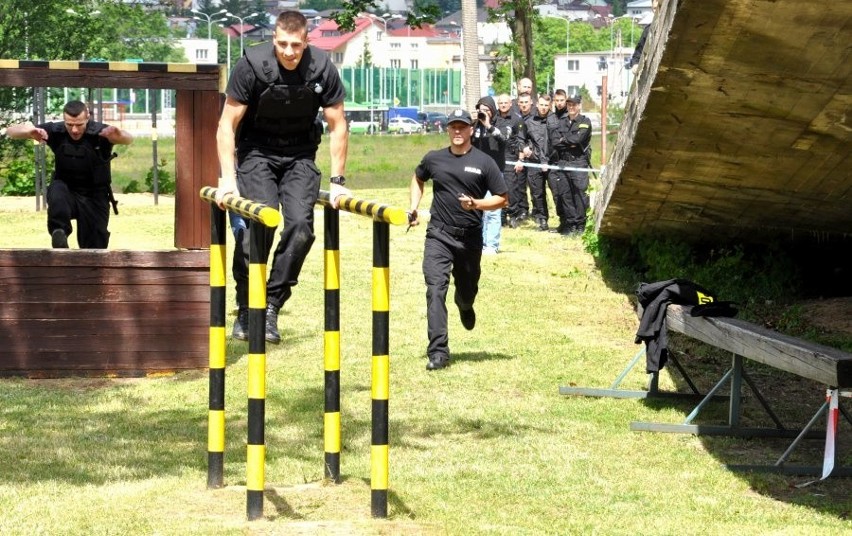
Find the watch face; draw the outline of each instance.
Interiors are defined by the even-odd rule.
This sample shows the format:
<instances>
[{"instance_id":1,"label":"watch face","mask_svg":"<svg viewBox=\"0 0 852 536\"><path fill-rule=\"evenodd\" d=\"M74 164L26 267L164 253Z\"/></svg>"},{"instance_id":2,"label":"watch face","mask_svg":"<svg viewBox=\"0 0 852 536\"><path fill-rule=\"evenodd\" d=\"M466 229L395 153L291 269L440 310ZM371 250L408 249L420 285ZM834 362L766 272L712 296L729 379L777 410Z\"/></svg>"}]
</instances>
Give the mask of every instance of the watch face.
<instances>
[{"instance_id":1,"label":"watch face","mask_svg":"<svg viewBox=\"0 0 852 536\"><path fill-rule=\"evenodd\" d=\"M341 185L345 185L345 178L341 176L335 176L330 179L330 182L334 184Z\"/></svg>"}]
</instances>

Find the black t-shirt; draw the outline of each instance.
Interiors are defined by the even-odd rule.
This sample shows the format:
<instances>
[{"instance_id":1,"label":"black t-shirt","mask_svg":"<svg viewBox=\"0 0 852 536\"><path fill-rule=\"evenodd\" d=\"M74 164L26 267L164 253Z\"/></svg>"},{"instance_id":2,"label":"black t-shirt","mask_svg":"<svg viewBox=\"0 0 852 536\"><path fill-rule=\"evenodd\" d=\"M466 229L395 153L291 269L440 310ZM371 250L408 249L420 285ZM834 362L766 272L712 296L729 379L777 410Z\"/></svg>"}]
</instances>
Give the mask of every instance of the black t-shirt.
<instances>
[{"instance_id":1,"label":"black t-shirt","mask_svg":"<svg viewBox=\"0 0 852 536\"><path fill-rule=\"evenodd\" d=\"M463 155L455 155L447 148L431 151L425 155L415 171L415 177L424 182L433 179L433 201L430 211L433 220L452 226L465 228L481 226L482 211L467 211L462 209L458 200L459 194L465 194L478 199L485 197L487 191L500 195L507 193L507 186L502 172L492 158L475 147Z\"/></svg>"},{"instance_id":2,"label":"black t-shirt","mask_svg":"<svg viewBox=\"0 0 852 536\"><path fill-rule=\"evenodd\" d=\"M226 94L242 104L252 105L257 102L261 94L268 86L264 81L258 81L256 76L247 59L243 56L237 62L231 74L226 91ZM325 63L325 67L322 73L318 73L312 77L323 88L319 96L320 107L326 107L345 101L345 91L337 69L331 61ZM273 59L278 67L282 83L289 85L300 85L306 82L297 70L289 71ZM312 48L311 54L326 54L322 50ZM302 61L307 61L304 55Z\"/></svg>"},{"instance_id":3,"label":"black t-shirt","mask_svg":"<svg viewBox=\"0 0 852 536\"><path fill-rule=\"evenodd\" d=\"M104 124L89 119L84 133L80 140L71 139L64 122L47 122L35 126L46 131L48 135L47 146L57 155L66 149L61 149L62 145L68 143L74 153L80 150L82 146L88 146L93 152L88 154L94 157L96 161L88 161L79 168L89 170L83 174L80 170L74 171L65 168L62 160L57 158L54 171L53 178L65 181L73 188L90 188L103 185L96 184L94 174L98 166L107 166L96 171L101 175L101 182L109 183L109 163L114 145L107 139L97 134L108 126ZM72 148L76 146L77 150Z\"/></svg>"},{"instance_id":4,"label":"black t-shirt","mask_svg":"<svg viewBox=\"0 0 852 536\"><path fill-rule=\"evenodd\" d=\"M57 149L63 142L78 143L89 143L101 157L108 159L113 148L113 144L103 137L96 134L108 126L101 123L89 120L87 124L85 133L79 142L72 140L69 135L64 122L49 122L37 125L37 127L45 130L48 135L47 144L55 154Z\"/></svg>"}]
</instances>

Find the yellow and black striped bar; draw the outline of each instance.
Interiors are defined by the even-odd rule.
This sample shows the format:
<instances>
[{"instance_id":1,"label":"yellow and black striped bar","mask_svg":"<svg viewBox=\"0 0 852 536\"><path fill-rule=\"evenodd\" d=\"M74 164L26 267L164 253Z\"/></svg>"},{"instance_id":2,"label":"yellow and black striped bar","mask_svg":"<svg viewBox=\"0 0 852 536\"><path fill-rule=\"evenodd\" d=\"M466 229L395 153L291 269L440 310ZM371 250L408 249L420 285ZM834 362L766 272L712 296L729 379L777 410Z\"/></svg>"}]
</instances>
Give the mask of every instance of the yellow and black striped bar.
<instances>
[{"instance_id":1,"label":"yellow and black striped bar","mask_svg":"<svg viewBox=\"0 0 852 536\"><path fill-rule=\"evenodd\" d=\"M273 228L277 227L281 221L281 213L276 209L263 204L230 194L226 194L223 198L223 203L227 209L236 212L250 220L257 221L268 227ZM218 189L211 187L203 187L200 192L201 198L215 204Z\"/></svg>"},{"instance_id":2,"label":"yellow and black striped bar","mask_svg":"<svg viewBox=\"0 0 852 536\"><path fill-rule=\"evenodd\" d=\"M324 431L325 477L336 483L340 483L341 422L340 417L340 279L339 236L339 212L326 205L324 209L324 291L325 295L324 332Z\"/></svg>"},{"instance_id":3,"label":"yellow and black striped bar","mask_svg":"<svg viewBox=\"0 0 852 536\"><path fill-rule=\"evenodd\" d=\"M400 208L390 206L371 201L368 201L344 195L339 197L338 208L340 210L373 218L374 220L396 225L408 225L408 216L406 211ZM321 189L317 202L325 206L331 206L330 193Z\"/></svg>"},{"instance_id":4,"label":"yellow and black striped bar","mask_svg":"<svg viewBox=\"0 0 852 536\"><path fill-rule=\"evenodd\" d=\"M0 86L41 87L83 86L79 83L81 77L86 80L85 87L108 87L127 88L212 90L224 93L227 80L227 69L225 65L211 64L97 61L0 59Z\"/></svg>"},{"instance_id":5,"label":"yellow and black striped bar","mask_svg":"<svg viewBox=\"0 0 852 536\"><path fill-rule=\"evenodd\" d=\"M208 489L221 488L223 484L223 467L225 436L224 399L225 395L225 372L226 354L225 337L226 261L226 235L225 212L213 204L211 208L210 280L210 320L209 343L209 405L208 428Z\"/></svg>"},{"instance_id":6,"label":"yellow and black striped bar","mask_svg":"<svg viewBox=\"0 0 852 536\"><path fill-rule=\"evenodd\" d=\"M265 480L265 438L266 356L265 325L266 315L266 269L268 257L263 244L265 233L261 232L261 226L276 227L280 222L280 213L271 207L232 195L225 195L223 205L250 219L249 290L248 416L247 465L247 516L250 521L262 517ZM225 283L225 224L224 213L215 202L217 188L205 187L200 190L200 197L212 203L211 230L211 287L214 276L213 271L218 269L217 281L221 278L221 298L211 298L211 326L215 323L222 325L221 357L216 358L221 361L222 408L221 423L221 453L223 458L224 444L224 374L225 354L224 349ZM214 248L221 250L221 260L212 260ZM211 353L211 378L213 377L213 358ZM215 388L211 379L211 401ZM211 327L211 352L214 345ZM215 425L211 416L210 428Z\"/></svg>"},{"instance_id":7,"label":"yellow and black striped bar","mask_svg":"<svg viewBox=\"0 0 852 536\"><path fill-rule=\"evenodd\" d=\"M372 315L373 315L372 350L372 381L371 385L372 403L371 479L371 513L374 518L387 518L389 451L389 316L390 293L389 272L389 224L381 221L374 221L373 228Z\"/></svg>"},{"instance_id":8,"label":"yellow and black striped bar","mask_svg":"<svg viewBox=\"0 0 852 536\"><path fill-rule=\"evenodd\" d=\"M268 257L264 247L265 234L262 230L260 222L252 220L250 224L249 282L248 379L248 426L247 449L247 516L249 521L259 519L263 513L263 497L265 482L265 423L266 373L266 346L265 333L266 311L266 269Z\"/></svg>"}]
</instances>

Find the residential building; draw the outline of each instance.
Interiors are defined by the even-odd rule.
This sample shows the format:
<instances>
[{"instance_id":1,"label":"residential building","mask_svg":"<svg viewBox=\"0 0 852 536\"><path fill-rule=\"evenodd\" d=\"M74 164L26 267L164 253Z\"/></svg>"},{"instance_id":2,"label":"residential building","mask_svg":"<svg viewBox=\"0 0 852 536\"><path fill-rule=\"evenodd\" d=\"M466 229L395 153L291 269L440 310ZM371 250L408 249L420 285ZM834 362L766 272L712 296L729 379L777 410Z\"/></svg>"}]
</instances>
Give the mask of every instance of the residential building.
<instances>
[{"instance_id":1,"label":"residential building","mask_svg":"<svg viewBox=\"0 0 852 536\"><path fill-rule=\"evenodd\" d=\"M626 101L632 79L632 73L625 67L625 63L629 60L633 52L633 48L627 47L616 47L612 50L580 53L564 54L556 55L554 62L555 88L564 89L569 93L579 93L584 86L596 106L600 106L603 94L603 76L607 77L606 84L608 91L608 101L610 105L624 106ZM590 109L589 104L584 103L584 109Z\"/></svg>"}]
</instances>

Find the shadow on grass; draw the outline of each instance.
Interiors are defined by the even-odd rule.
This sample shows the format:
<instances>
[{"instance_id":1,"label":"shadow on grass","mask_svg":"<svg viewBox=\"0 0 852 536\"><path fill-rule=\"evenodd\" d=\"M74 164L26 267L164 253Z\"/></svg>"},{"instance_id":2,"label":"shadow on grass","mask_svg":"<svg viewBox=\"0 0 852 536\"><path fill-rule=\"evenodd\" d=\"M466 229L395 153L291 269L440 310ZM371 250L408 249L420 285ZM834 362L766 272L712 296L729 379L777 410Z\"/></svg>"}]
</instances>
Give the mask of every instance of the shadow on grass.
<instances>
[{"instance_id":1,"label":"shadow on grass","mask_svg":"<svg viewBox=\"0 0 852 536\"><path fill-rule=\"evenodd\" d=\"M780 501L808 507L841 519L852 517L852 495L848 477L834 476L820 482L818 476L793 475L754 471L731 470L755 491ZM806 425L824 402L825 387L814 382L747 360L744 368L786 430L795 430L794 435ZM793 438L773 437L752 438L714 435L701 435L700 440L705 450L722 465L771 467L777 463L793 442ZM678 353L677 357L700 392L704 395L712 389L731 365L731 358L716 349L687 340L675 334L669 348L680 345L689 348L689 355ZM811 429L817 437L801 440L784 463L789 466L822 467L823 460L826 417L824 413ZM682 419L645 419L645 423L675 425L686 424L686 419L696 407L701 398L657 398L642 399L641 404L656 413L669 413L673 408L684 415ZM776 425L749 387L743 382L739 427L777 429ZM727 426L729 417L729 381L716 392L716 398L708 402L691 421L691 425ZM841 416L838 431L836 467L852 467L852 425ZM674 367L668 366L660 374L670 377L678 393L692 393L690 386ZM644 360L635 366L644 368Z\"/></svg>"}]
</instances>

